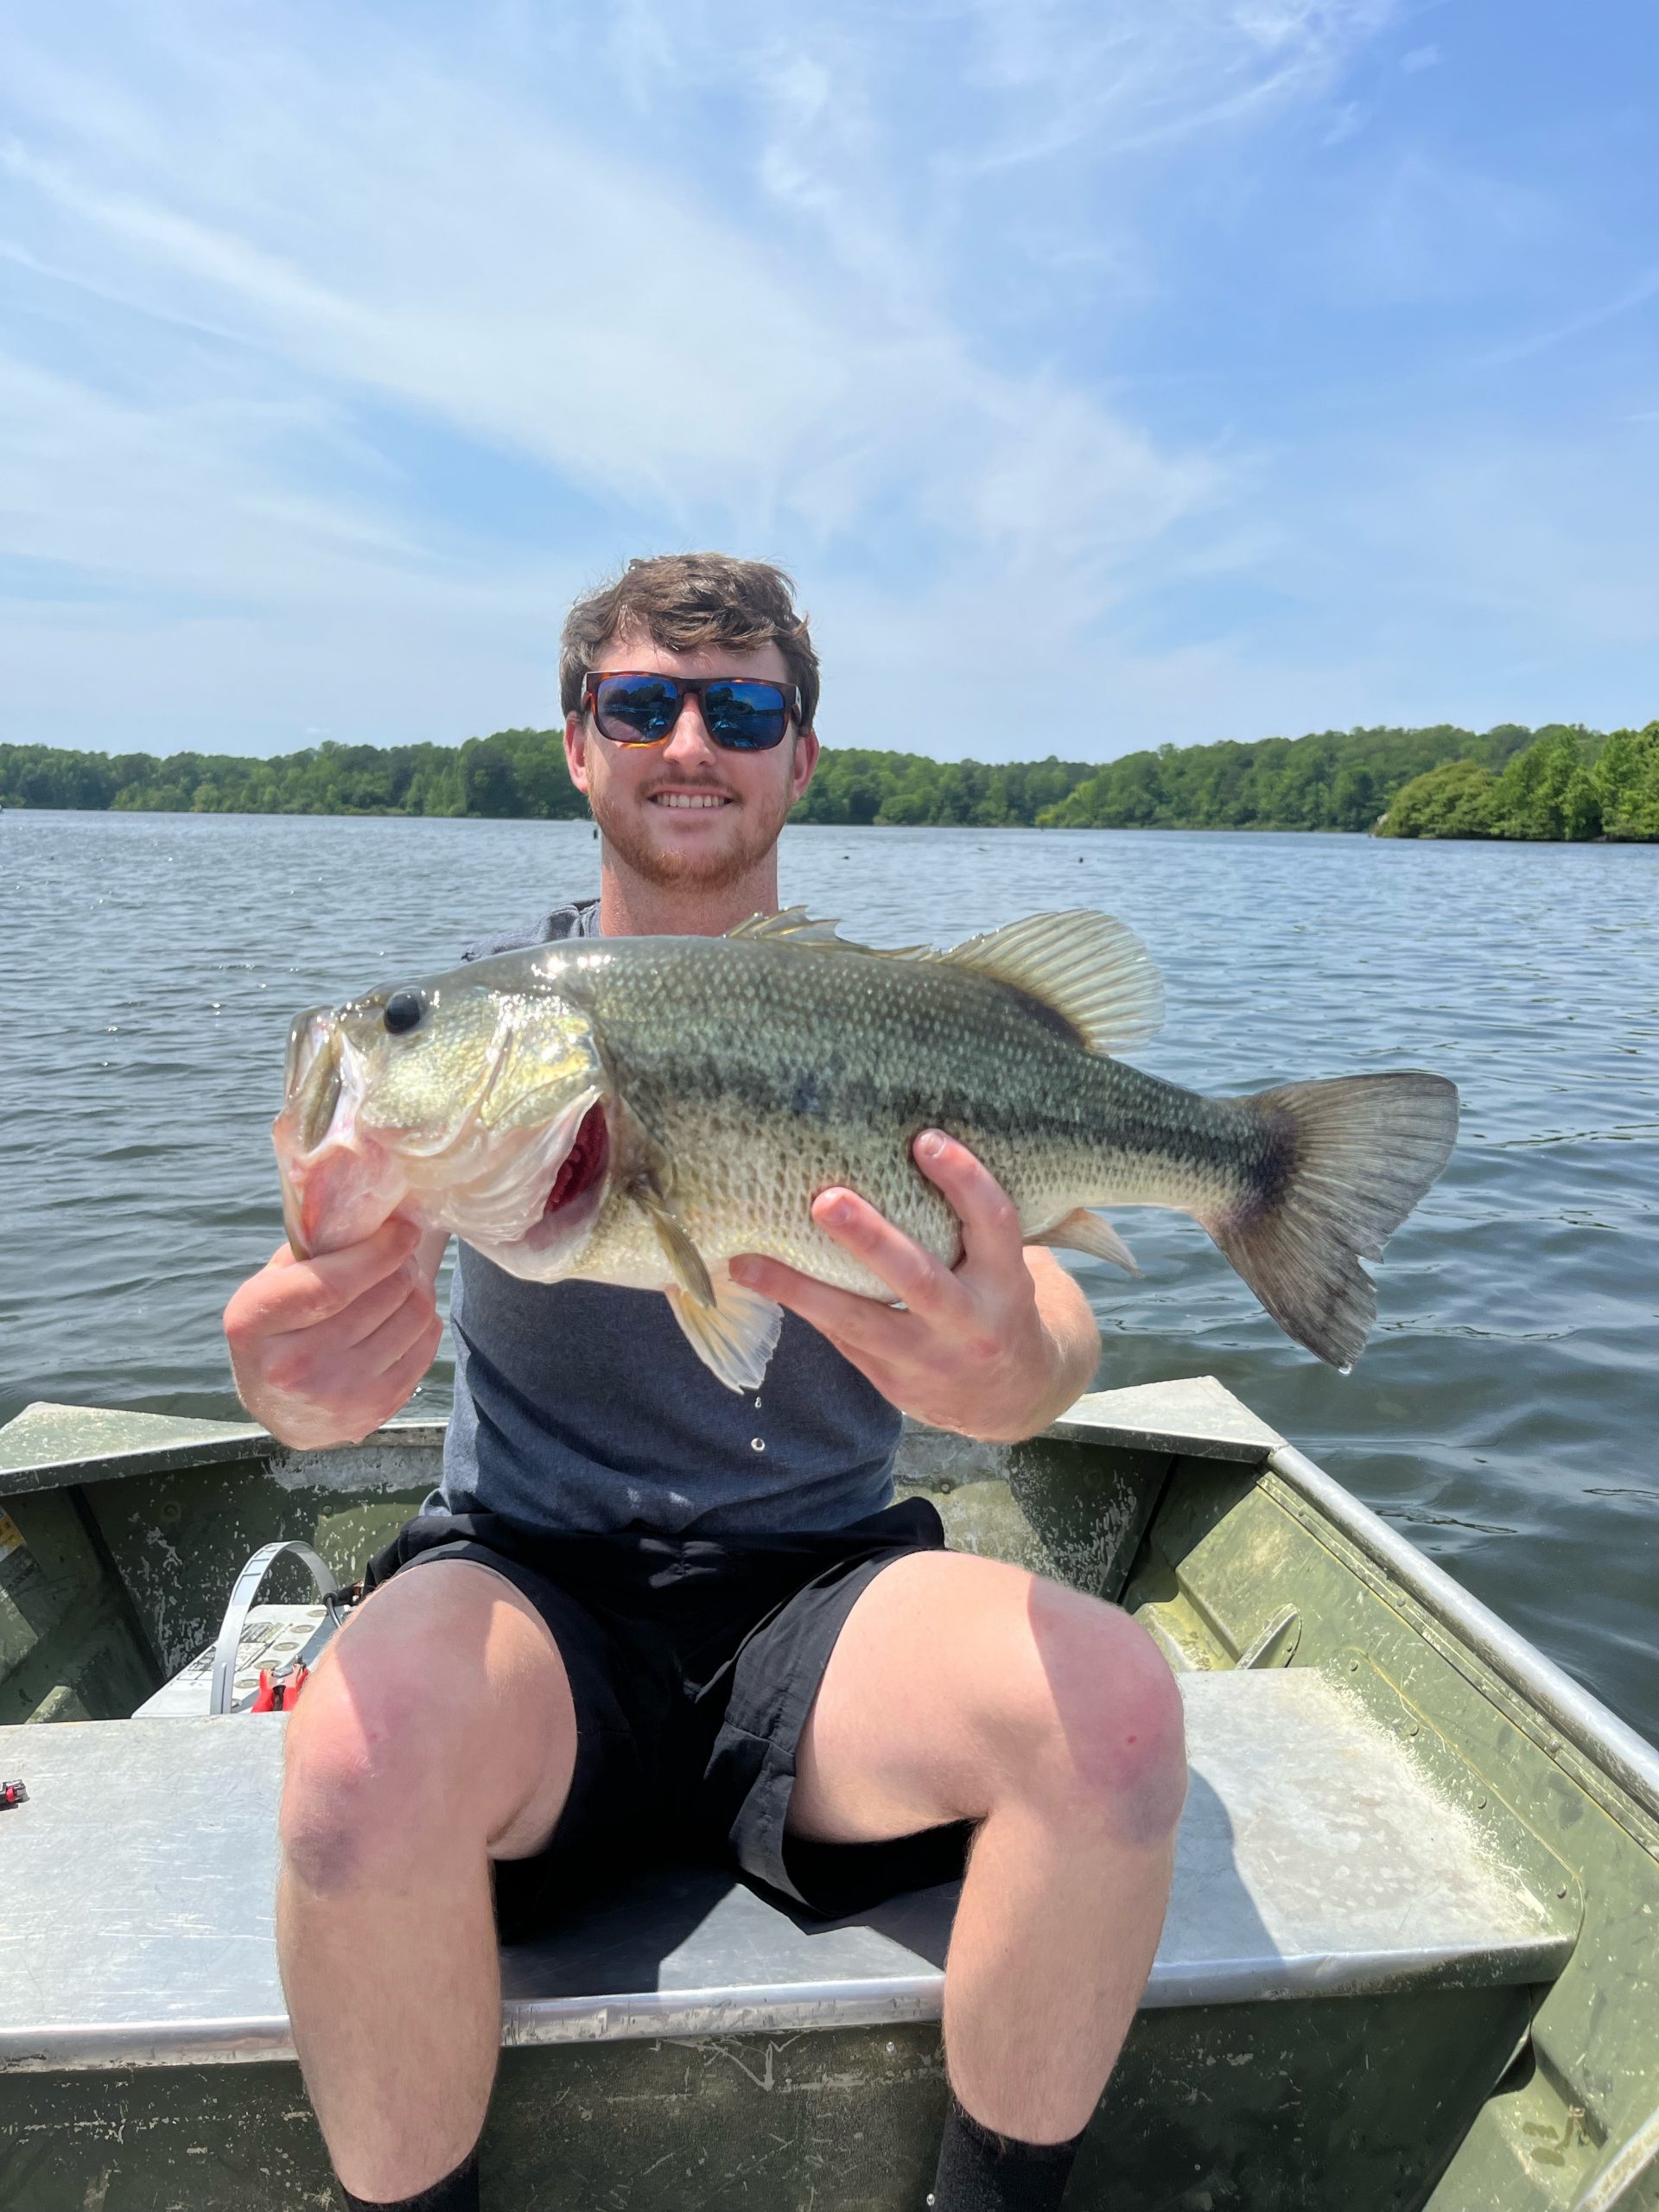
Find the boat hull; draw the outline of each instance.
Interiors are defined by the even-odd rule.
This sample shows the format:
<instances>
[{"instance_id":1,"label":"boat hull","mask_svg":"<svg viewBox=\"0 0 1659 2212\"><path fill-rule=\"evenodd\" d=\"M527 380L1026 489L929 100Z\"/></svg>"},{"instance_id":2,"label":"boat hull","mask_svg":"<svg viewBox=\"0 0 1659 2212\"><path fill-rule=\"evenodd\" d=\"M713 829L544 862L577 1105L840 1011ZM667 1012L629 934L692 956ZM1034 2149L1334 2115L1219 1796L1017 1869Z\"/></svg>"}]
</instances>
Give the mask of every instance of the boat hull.
<instances>
[{"instance_id":1,"label":"boat hull","mask_svg":"<svg viewBox=\"0 0 1659 2212\"><path fill-rule=\"evenodd\" d=\"M1250 1796L1248 1757L1228 1765L1224 1729L1196 1730L1194 1812L1211 1787L1242 1878L1262 1924L1253 1931L1236 1897L1205 1935L1205 1899L1227 1889L1225 1855L1172 1916L1171 1943L1084 2145L1068 2205L1166 2212L1656 2212L1659 2142L1643 2149L1659 2102L1659 1758L1216 1385L1199 1382L1093 1397L1033 1445L1003 1453L918 1432L900 1471L941 1509L955 1545L1015 1560L1131 1607L1160 1640L1199 1707L1233 1699L1242 1735L1308 1793L1287 1832L1263 1829L1275 1791ZM918 1906L899 1931L917 1956L852 2009L802 1997L800 1979L761 1993L720 1985L670 2002L671 1954L595 1998L512 1997L484 2154L486 2204L656 2211L909 2212L925 2197L945 2094L936 2012L949 1903L931 1935ZM0 1431L0 1503L20 1538L0 1560L0 1715L118 1721L213 1639L226 1594L248 1553L276 1536L302 1537L346 1580L416 1504L435 1476L441 1430L400 1424L352 1452L290 1454L256 1431L59 1409ZM0 2203L26 2212L326 2205L328 2168L276 2012L243 2045L124 2043L93 1973L85 2040L0 2005ZM1364 1837L1399 1792L1421 1789L1464 1868L1469 1926L1435 1949L1455 1899L1426 1896L1420 1929L1402 1906L1390 1949L1362 1931L1357 1891L1387 1879L1386 1851L1367 1872ZM47 1877L9 1892L0 1956L41 1979ZM281 1719L236 1716L126 1727L281 1731ZM1535 1933L1498 1941L1502 1897L1525 1899ZM0 1758L27 1777L32 1728L0 1733ZM1345 1717L1311 1747L1305 1731L1327 1696ZM1302 1905L1331 1931L1296 1944L1287 1931ZM265 1594L300 1603L314 1594L299 1573ZM1297 1848L1327 1893L1301 1897Z\"/></svg>"}]
</instances>

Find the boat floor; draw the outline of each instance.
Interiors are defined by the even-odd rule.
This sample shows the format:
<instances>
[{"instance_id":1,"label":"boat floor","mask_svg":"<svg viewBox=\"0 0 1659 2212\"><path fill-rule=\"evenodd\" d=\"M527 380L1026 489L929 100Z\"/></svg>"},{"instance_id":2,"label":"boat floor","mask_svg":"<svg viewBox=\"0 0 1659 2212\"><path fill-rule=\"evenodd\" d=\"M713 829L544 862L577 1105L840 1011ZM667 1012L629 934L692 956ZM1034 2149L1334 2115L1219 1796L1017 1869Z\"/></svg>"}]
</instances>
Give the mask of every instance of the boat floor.
<instances>
[{"instance_id":1,"label":"boat floor","mask_svg":"<svg viewBox=\"0 0 1659 2212\"><path fill-rule=\"evenodd\" d=\"M1427 1781L1421 1764L1331 1675L1306 1669L1191 1674L1183 1678L1192 1774L1170 1911L1145 2001L1151 2008L1440 1987L1548 1983L1572 1952L1578 1908L1528 1885L1493 1821ZM3 1816L6 1912L0 1923L0 2070L178 2065L289 2056L292 2048L275 1955L272 1906L283 1723L280 1716L152 1716L29 1731L14 1740L29 1802ZM719 1871L666 1865L581 1908L546 1939L503 1953L503 2043L554 2044L841 2028L938 2018L955 1887L906 1895L853 1922L820 1922Z\"/></svg>"}]
</instances>

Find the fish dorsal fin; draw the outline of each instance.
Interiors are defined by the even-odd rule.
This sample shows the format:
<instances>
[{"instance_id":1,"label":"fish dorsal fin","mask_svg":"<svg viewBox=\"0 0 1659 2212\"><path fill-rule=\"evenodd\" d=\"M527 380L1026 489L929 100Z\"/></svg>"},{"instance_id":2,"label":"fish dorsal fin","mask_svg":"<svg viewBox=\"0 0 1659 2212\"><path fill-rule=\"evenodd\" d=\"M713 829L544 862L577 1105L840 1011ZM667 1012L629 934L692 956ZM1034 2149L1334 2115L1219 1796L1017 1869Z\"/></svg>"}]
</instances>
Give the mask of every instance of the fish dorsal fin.
<instances>
[{"instance_id":1,"label":"fish dorsal fin","mask_svg":"<svg viewBox=\"0 0 1659 2212\"><path fill-rule=\"evenodd\" d=\"M1090 1053L1115 1053L1155 1036L1162 1020L1162 979L1142 941L1123 922L1089 909L1033 916L959 944L938 957L966 967L1024 992L1058 1015Z\"/></svg>"},{"instance_id":2,"label":"fish dorsal fin","mask_svg":"<svg viewBox=\"0 0 1659 2212\"><path fill-rule=\"evenodd\" d=\"M860 954L869 957L907 959L938 957L932 948L922 945L888 949L867 946L840 936L838 920L812 918L804 906L797 906L772 915L755 913L726 932L728 938L787 944L805 950Z\"/></svg>"},{"instance_id":3,"label":"fish dorsal fin","mask_svg":"<svg viewBox=\"0 0 1659 2212\"><path fill-rule=\"evenodd\" d=\"M839 937L837 922L811 918L804 906L797 906L772 915L752 915L727 933L734 940L784 943L806 950L860 953L871 957L949 963L973 969L1033 997L1069 1027L1088 1052L1111 1054L1150 1039L1162 1024L1162 977L1142 942L1126 924L1089 909L1032 916L943 951L931 947L869 948Z\"/></svg>"},{"instance_id":4,"label":"fish dorsal fin","mask_svg":"<svg viewBox=\"0 0 1659 2212\"><path fill-rule=\"evenodd\" d=\"M838 937L839 922L811 918L804 906L795 906L773 914L755 913L739 923L726 933L729 938L753 941L786 941L797 945L842 950L861 950Z\"/></svg>"}]
</instances>

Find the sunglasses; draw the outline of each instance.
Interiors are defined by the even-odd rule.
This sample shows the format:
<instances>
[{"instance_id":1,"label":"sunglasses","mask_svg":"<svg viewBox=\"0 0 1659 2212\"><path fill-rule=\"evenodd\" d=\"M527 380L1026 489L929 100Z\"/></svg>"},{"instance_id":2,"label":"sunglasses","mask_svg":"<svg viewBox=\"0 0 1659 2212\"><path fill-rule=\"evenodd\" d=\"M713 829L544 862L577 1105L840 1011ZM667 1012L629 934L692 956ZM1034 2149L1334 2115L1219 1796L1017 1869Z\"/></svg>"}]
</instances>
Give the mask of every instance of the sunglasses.
<instances>
[{"instance_id":1,"label":"sunglasses","mask_svg":"<svg viewBox=\"0 0 1659 2212\"><path fill-rule=\"evenodd\" d=\"M705 728L715 745L725 749L744 751L772 749L782 741L791 714L800 724L800 694L796 685L727 677L683 678L651 672L590 671L585 678L582 704L592 711L597 728L608 740L621 745L651 745L666 741L677 725L687 695L696 695Z\"/></svg>"}]
</instances>

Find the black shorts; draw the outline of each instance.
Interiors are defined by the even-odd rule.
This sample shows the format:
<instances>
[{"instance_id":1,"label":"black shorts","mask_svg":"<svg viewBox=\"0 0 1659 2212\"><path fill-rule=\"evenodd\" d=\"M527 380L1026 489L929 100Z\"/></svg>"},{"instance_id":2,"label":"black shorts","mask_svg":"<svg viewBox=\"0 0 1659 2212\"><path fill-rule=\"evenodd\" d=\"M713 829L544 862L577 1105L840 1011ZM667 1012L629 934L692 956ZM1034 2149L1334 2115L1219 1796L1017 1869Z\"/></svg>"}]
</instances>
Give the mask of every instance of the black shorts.
<instances>
[{"instance_id":1,"label":"black shorts","mask_svg":"<svg viewBox=\"0 0 1659 2212\"><path fill-rule=\"evenodd\" d=\"M638 1526L616 1534L549 1535L487 1514L417 1516L368 1567L366 1589L419 1562L449 1558L475 1560L501 1573L532 1603L554 1635L573 1693L579 1741L569 1795L550 1842L533 1858L495 1862L496 1915L503 1940L525 1939L550 1923L575 1882L585 1887L654 1858L723 1862L826 1917L865 1910L885 1897L960 1875L970 1827L963 1822L877 1844L822 1844L785 1835L799 1738L836 1638L857 1598L885 1566L911 1553L944 1548L943 1524L930 1503L911 1499L842 1530L750 1538L666 1537Z\"/></svg>"}]
</instances>

